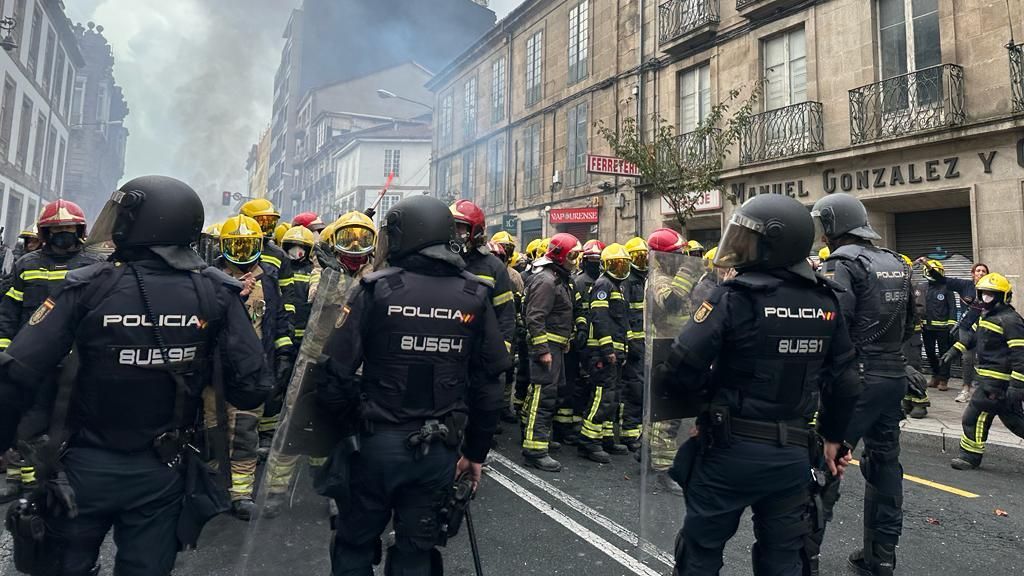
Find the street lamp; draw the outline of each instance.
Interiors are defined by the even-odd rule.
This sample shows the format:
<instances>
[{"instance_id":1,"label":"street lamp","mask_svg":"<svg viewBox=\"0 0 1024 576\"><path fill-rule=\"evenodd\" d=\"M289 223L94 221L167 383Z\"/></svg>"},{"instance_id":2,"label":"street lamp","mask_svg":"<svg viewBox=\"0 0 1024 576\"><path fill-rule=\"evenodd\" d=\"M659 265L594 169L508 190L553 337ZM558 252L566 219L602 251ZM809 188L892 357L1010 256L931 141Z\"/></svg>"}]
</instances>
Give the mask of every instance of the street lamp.
<instances>
[{"instance_id":1,"label":"street lamp","mask_svg":"<svg viewBox=\"0 0 1024 576\"><path fill-rule=\"evenodd\" d=\"M432 112L434 108L428 104L399 95L384 89L377 89L376 92L381 99L396 99L415 104L425 107Z\"/></svg>"},{"instance_id":2,"label":"street lamp","mask_svg":"<svg viewBox=\"0 0 1024 576\"><path fill-rule=\"evenodd\" d=\"M5 17L0 20L0 32L3 36L3 40L0 41L0 45L5 51L10 52L19 47L12 35L13 31L17 27L17 23L15 19L11 17Z\"/></svg>"}]
</instances>

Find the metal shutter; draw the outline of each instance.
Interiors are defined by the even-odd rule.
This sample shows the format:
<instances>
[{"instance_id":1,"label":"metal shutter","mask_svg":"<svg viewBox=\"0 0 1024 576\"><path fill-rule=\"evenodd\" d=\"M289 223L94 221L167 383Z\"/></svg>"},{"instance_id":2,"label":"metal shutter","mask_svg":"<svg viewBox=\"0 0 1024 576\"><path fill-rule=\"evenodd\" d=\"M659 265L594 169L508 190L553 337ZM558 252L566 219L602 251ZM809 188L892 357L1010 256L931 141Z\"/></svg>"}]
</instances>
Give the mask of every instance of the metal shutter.
<instances>
[{"instance_id":1,"label":"metal shutter","mask_svg":"<svg viewBox=\"0 0 1024 576\"><path fill-rule=\"evenodd\" d=\"M899 213L895 214L895 245L897 251L914 259L934 253L940 249L944 250L949 257L959 254L969 261L973 260L973 250L970 209L966 207L917 212Z\"/></svg>"}]
</instances>

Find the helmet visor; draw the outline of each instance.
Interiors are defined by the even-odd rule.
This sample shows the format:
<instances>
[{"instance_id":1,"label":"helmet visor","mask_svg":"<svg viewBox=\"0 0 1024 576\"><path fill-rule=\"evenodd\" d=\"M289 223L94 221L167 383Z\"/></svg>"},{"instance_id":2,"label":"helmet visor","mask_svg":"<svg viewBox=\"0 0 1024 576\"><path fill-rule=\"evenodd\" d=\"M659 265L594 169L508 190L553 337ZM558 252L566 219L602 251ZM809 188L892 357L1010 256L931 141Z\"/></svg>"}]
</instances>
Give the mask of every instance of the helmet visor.
<instances>
[{"instance_id":1,"label":"helmet visor","mask_svg":"<svg viewBox=\"0 0 1024 576\"><path fill-rule=\"evenodd\" d=\"M221 238L221 247L224 257L231 262L237 264L244 265L252 263L260 257L262 246L262 238L244 237L236 238Z\"/></svg>"},{"instance_id":2,"label":"helmet visor","mask_svg":"<svg viewBox=\"0 0 1024 576\"><path fill-rule=\"evenodd\" d=\"M266 215L260 215L254 216L254 218L260 226L265 237L266 236L272 236L279 220L279 216L270 214Z\"/></svg>"},{"instance_id":3,"label":"helmet visor","mask_svg":"<svg viewBox=\"0 0 1024 576\"><path fill-rule=\"evenodd\" d=\"M373 251L375 238L375 234L369 229L359 226L349 226L336 231L334 235L334 246L337 251L350 255L366 255Z\"/></svg>"},{"instance_id":4,"label":"helmet visor","mask_svg":"<svg viewBox=\"0 0 1024 576\"><path fill-rule=\"evenodd\" d=\"M582 254L582 252L578 250L570 251L566 258L566 264L567 268L572 269L578 267Z\"/></svg>"},{"instance_id":5,"label":"helmet visor","mask_svg":"<svg viewBox=\"0 0 1024 576\"><path fill-rule=\"evenodd\" d=\"M101 210L86 239L84 245L86 248L112 242L114 229L116 222L121 210L119 201L124 194L119 191L115 191L111 197L105 204Z\"/></svg>"},{"instance_id":6,"label":"helmet visor","mask_svg":"<svg viewBox=\"0 0 1024 576\"><path fill-rule=\"evenodd\" d=\"M759 259L759 245L764 226L761 222L738 213L734 213L724 233L713 263L716 267L731 268L741 268L756 263Z\"/></svg>"},{"instance_id":7,"label":"helmet visor","mask_svg":"<svg viewBox=\"0 0 1024 576\"><path fill-rule=\"evenodd\" d=\"M605 264L605 269L608 274L614 278L620 280L624 279L628 276L630 269L631 261L627 259L618 258L609 260Z\"/></svg>"},{"instance_id":8,"label":"helmet visor","mask_svg":"<svg viewBox=\"0 0 1024 576\"><path fill-rule=\"evenodd\" d=\"M643 271L647 271L648 267L648 252L644 251L634 252L631 256L633 266L638 270Z\"/></svg>"}]
</instances>

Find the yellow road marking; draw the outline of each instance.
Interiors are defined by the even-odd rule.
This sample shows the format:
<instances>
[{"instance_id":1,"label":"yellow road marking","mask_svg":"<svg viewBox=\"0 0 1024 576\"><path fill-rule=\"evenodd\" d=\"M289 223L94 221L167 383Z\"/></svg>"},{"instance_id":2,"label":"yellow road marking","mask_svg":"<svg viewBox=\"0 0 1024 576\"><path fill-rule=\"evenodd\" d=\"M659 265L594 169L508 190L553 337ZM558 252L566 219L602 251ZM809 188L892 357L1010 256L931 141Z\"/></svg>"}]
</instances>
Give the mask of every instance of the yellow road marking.
<instances>
[{"instance_id":1,"label":"yellow road marking","mask_svg":"<svg viewBox=\"0 0 1024 576\"><path fill-rule=\"evenodd\" d=\"M922 478L904 473L903 477L905 480L933 488L952 494L967 498L977 498L981 496L977 494L935 482ZM861 462L852 459L851 464L859 466Z\"/></svg>"}]
</instances>

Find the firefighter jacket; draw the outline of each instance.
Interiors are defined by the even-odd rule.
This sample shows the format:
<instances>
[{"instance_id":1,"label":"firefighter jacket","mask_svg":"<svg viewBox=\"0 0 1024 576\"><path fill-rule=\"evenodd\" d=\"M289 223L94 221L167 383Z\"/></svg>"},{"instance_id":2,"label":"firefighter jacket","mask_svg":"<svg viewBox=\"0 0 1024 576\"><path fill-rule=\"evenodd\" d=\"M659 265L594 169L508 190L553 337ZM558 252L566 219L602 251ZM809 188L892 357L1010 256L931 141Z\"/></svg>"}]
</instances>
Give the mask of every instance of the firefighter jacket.
<instances>
[{"instance_id":1,"label":"firefighter jacket","mask_svg":"<svg viewBox=\"0 0 1024 576\"><path fill-rule=\"evenodd\" d=\"M923 329L933 331L948 331L956 324L957 312L954 292L945 278L939 281L929 280L926 286L918 290L924 291L924 306Z\"/></svg>"},{"instance_id":2,"label":"firefighter jacket","mask_svg":"<svg viewBox=\"0 0 1024 576\"><path fill-rule=\"evenodd\" d=\"M155 437L184 424L175 417L177 399L185 401L181 418L187 426L193 425L198 417L202 390L212 382L214 345L219 347L227 402L246 410L257 407L265 398L273 381L239 294L240 284L211 267L201 272L178 271L155 257L124 263L103 262L69 272L64 285L37 309L7 351L12 359L6 366L6 378L0 379L0 445L9 446L18 415L33 400L36 383L50 378L74 344L80 363L68 420L73 445L87 445L126 452L151 451ZM175 380L165 369L168 360L183 374L186 394L179 396ZM158 330L166 352L158 345Z\"/></svg>"},{"instance_id":3,"label":"firefighter jacket","mask_svg":"<svg viewBox=\"0 0 1024 576\"><path fill-rule=\"evenodd\" d=\"M69 271L96 263L100 259L91 253L80 251L68 254L57 254L45 247L25 255L16 262L11 272L11 284L0 301L0 350L5 349L35 310L63 284Z\"/></svg>"},{"instance_id":4,"label":"firefighter jacket","mask_svg":"<svg viewBox=\"0 0 1024 576\"><path fill-rule=\"evenodd\" d=\"M288 293L292 290L293 280L292 264L286 253L276 244L269 239L265 239L259 262L268 265L275 269L275 276L277 280L278 291L285 302L290 302L295 298ZM293 329L293 311L285 309L285 313L290 333Z\"/></svg>"},{"instance_id":5,"label":"firefighter jacket","mask_svg":"<svg viewBox=\"0 0 1024 576\"><path fill-rule=\"evenodd\" d=\"M629 327L628 304L622 288L626 281L618 281L603 273L594 284L591 290L591 296L589 318L590 329L587 341L587 348L595 356L607 357L613 354L624 361L627 346Z\"/></svg>"},{"instance_id":6,"label":"firefighter jacket","mask_svg":"<svg viewBox=\"0 0 1024 576\"><path fill-rule=\"evenodd\" d=\"M527 283L525 297L525 318L530 356L537 358L549 352L549 346L557 346L567 351L573 333L574 313L574 293L568 272L558 265L552 263L535 268Z\"/></svg>"},{"instance_id":7,"label":"firefighter jacket","mask_svg":"<svg viewBox=\"0 0 1024 576\"><path fill-rule=\"evenodd\" d=\"M354 408L367 425L418 426L426 420L468 416L462 453L473 462L484 462L502 408L503 384L495 377L513 365L505 348L491 302L490 288L477 277L448 264L422 257L402 260L404 268L390 267L364 276L351 295L323 352L328 356L327 377L318 384L317 401L339 422L351 422ZM355 376L361 366L362 377Z\"/></svg>"},{"instance_id":8,"label":"firefighter jacket","mask_svg":"<svg viewBox=\"0 0 1024 576\"><path fill-rule=\"evenodd\" d=\"M713 405L727 406L731 415L747 419L785 423L804 428L821 405L819 420L822 435L832 442L843 438L860 391L860 383L851 367L856 356L834 289L842 290L826 279L812 276L809 269L806 276L785 270L740 273L736 278L723 283L697 310L672 344L672 356L678 359L675 372L677 384L690 391L707 390ZM710 385L705 377L710 369Z\"/></svg>"},{"instance_id":9,"label":"firefighter jacket","mask_svg":"<svg viewBox=\"0 0 1024 576\"><path fill-rule=\"evenodd\" d=\"M633 269L628 277L620 283L628 306L627 317L628 321L627 338L630 348L630 356L642 359L645 340L644 323L645 293L647 273Z\"/></svg>"},{"instance_id":10,"label":"firefighter jacket","mask_svg":"<svg viewBox=\"0 0 1024 576\"><path fill-rule=\"evenodd\" d=\"M217 267L236 280L241 280L247 273L254 282L248 294L244 296L244 304L253 328L260 337L268 361L272 366L276 356L280 354L291 354L295 348L290 337L291 328L278 285L277 268L262 261L254 264L248 271L243 271L223 258L217 260Z\"/></svg>"},{"instance_id":11,"label":"firefighter jacket","mask_svg":"<svg viewBox=\"0 0 1024 576\"><path fill-rule=\"evenodd\" d=\"M973 328L967 341L958 341L953 346L962 353L968 349L975 349L975 360L976 382L988 392L1002 393L1010 386L1024 387L1024 321L1012 306L1005 304L998 304L990 311L983 312Z\"/></svg>"},{"instance_id":12,"label":"firefighter jacket","mask_svg":"<svg viewBox=\"0 0 1024 576\"><path fill-rule=\"evenodd\" d=\"M510 279L507 266L499 259L488 251L479 249L471 249L464 257L466 264L465 270L483 279L491 288L491 299L507 349L511 352L515 337L516 327L513 285Z\"/></svg>"},{"instance_id":13,"label":"firefighter jacket","mask_svg":"<svg viewBox=\"0 0 1024 576\"><path fill-rule=\"evenodd\" d=\"M294 330L294 335L297 346L304 336L312 306L310 295L310 288L315 266L311 260L307 259L301 262L292 262L292 280L291 289L284 293L284 309L292 314Z\"/></svg>"}]
</instances>

